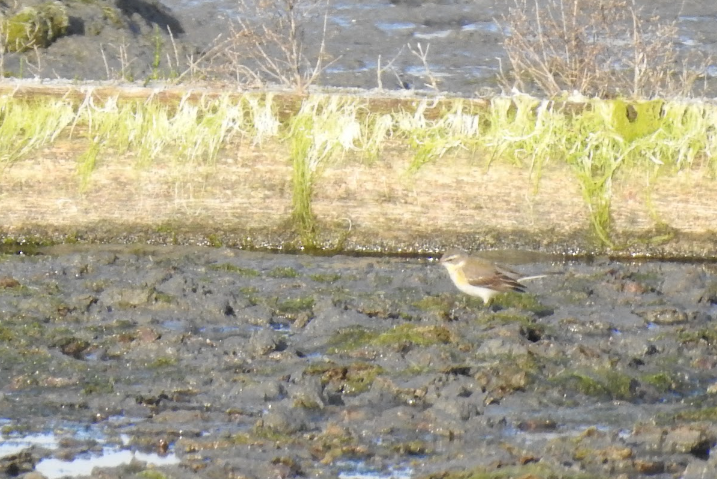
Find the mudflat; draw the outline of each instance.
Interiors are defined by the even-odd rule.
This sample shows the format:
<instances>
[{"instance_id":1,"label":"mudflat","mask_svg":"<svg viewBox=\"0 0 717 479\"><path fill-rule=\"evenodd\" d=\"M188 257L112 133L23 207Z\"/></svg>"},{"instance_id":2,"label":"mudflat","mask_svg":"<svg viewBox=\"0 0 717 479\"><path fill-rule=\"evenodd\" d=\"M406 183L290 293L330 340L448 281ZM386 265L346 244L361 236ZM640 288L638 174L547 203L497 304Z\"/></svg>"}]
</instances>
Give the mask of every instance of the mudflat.
<instances>
[{"instance_id":1,"label":"mudflat","mask_svg":"<svg viewBox=\"0 0 717 479\"><path fill-rule=\"evenodd\" d=\"M717 363L714 326L717 300L717 269L714 265L654 262L632 263L595 259L590 262L569 262L551 257L502 252L489 257L525 274L555 273L529 283L529 293L498 296L490 307L455 290L443 268L429 258L321 257L246 252L223 248L133 246L64 246L45 249L33 255L7 254L0 259L0 368L3 469L8 476L38 472L45 476L140 477L627 477L632 478L713 477L717 469L711 450L717 439L714 368Z\"/></svg>"}]
</instances>

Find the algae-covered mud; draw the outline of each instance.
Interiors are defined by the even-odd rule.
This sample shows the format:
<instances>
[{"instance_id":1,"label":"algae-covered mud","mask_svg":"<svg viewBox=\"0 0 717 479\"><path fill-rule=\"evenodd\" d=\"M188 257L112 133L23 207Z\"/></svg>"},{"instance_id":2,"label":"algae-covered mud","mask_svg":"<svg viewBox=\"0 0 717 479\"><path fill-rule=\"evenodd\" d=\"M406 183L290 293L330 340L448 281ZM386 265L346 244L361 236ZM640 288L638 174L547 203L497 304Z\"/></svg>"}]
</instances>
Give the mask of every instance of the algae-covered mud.
<instances>
[{"instance_id":1,"label":"algae-covered mud","mask_svg":"<svg viewBox=\"0 0 717 479\"><path fill-rule=\"evenodd\" d=\"M578 264L530 254L496 253L489 256L525 274L556 273L530 283L528 294L499 296L491 307L455 291L443 268L430 259L291 256L224 249L176 247L62 247L43 250L32 256L17 254L0 257L0 465L5 476L182 477L383 477L696 478L717 476L717 464L710 452L717 440L715 392L717 268L711 264L617 263L604 258Z\"/></svg>"}]
</instances>

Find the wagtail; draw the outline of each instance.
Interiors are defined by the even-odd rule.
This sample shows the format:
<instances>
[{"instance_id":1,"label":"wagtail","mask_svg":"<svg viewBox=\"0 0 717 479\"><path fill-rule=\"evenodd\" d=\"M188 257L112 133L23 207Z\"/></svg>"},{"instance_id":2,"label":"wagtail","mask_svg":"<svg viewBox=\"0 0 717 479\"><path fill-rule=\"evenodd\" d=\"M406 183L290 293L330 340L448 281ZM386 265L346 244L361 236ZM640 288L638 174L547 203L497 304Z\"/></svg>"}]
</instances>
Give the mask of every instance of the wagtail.
<instances>
[{"instance_id":1,"label":"wagtail","mask_svg":"<svg viewBox=\"0 0 717 479\"><path fill-rule=\"evenodd\" d=\"M486 305L489 305L493 297L501 293L510 291L525 292L525 286L521 283L527 280L540 278L547 275L523 276L506 268L495 265L485 260L476 257L470 256L465 252L460 250L449 250L442 256L440 263L447 269L451 279L457 288L468 295L480 297Z\"/></svg>"}]
</instances>

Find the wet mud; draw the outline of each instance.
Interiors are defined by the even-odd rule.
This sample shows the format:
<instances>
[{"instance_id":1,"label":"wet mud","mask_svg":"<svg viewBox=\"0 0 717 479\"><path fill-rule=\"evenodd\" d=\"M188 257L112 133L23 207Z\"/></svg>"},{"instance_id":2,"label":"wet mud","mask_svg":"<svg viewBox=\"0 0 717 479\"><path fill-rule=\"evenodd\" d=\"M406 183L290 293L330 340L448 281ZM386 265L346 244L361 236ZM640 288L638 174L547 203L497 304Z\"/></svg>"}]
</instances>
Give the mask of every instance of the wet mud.
<instances>
[{"instance_id":1,"label":"wet mud","mask_svg":"<svg viewBox=\"0 0 717 479\"><path fill-rule=\"evenodd\" d=\"M716 476L717 402L714 368L717 364L717 265L655 262L619 263L602 258L583 263L502 251L488 256L525 274L552 273L528 284L529 293L498 296L490 307L455 290L443 268L431 258L319 257L247 252L230 249L134 246L63 246L41 250L36 255L6 254L0 258L0 470L7 477L211 477L215 478L320 477L553 477L692 478Z\"/></svg>"}]
</instances>

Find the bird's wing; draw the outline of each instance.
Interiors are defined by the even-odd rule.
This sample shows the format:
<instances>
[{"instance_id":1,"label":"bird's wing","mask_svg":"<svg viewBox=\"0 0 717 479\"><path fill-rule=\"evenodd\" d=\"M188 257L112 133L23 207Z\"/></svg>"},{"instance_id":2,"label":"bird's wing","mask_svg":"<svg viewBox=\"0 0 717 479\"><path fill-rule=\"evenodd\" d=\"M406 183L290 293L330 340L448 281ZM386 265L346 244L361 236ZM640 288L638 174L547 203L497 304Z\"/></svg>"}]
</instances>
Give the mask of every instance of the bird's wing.
<instances>
[{"instance_id":1,"label":"bird's wing","mask_svg":"<svg viewBox=\"0 0 717 479\"><path fill-rule=\"evenodd\" d=\"M525 286L518 282L520 275L508 269L491 265L490 263L476 262L473 264L467 265L465 273L467 281L470 285L480 287L489 288L499 292L512 291L525 292Z\"/></svg>"}]
</instances>

